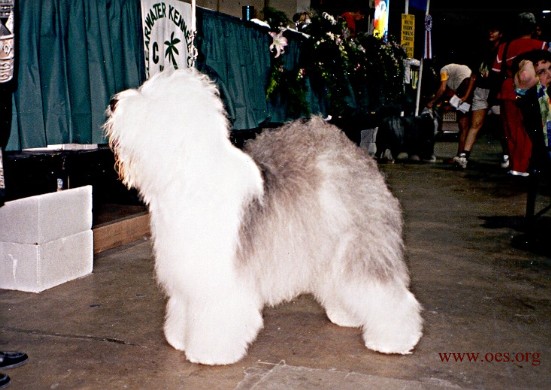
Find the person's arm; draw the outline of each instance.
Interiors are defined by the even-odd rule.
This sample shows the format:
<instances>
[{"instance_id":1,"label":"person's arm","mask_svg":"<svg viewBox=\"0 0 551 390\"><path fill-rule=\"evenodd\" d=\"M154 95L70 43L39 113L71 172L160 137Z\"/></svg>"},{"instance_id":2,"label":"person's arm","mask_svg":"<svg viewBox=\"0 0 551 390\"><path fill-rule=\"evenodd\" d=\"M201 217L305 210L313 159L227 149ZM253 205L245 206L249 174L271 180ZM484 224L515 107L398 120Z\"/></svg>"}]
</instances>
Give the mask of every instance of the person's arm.
<instances>
[{"instance_id":1,"label":"person's arm","mask_svg":"<svg viewBox=\"0 0 551 390\"><path fill-rule=\"evenodd\" d=\"M465 96L459 97L461 101L467 101L471 95L474 89L474 87L476 80L476 76L473 72L469 78L469 82L465 93L464 95Z\"/></svg>"},{"instance_id":2,"label":"person's arm","mask_svg":"<svg viewBox=\"0 0 551 390\"><path fill-rule=\"evenodd\" d=\"M447 86L447 80L442 80L438 89L435 94L434 98L430 101L427 103L426 107L428 108L432 108L435 103L439 101L439 100L444 94L446 90Z\"/></svg>"},{"instance_id":3,"label":"person's arm","mask_svg":"<svg viewBox=\"0 0 551 390\"><path fill-rule=\"evenodd\" d=\"M522 95L522 91L526 91L537 84L539 79L538 78L532 61L526 59L521 61L520 61L518 70L514 76L514 82L516 92Z\"/></svg>"}]
</instances>

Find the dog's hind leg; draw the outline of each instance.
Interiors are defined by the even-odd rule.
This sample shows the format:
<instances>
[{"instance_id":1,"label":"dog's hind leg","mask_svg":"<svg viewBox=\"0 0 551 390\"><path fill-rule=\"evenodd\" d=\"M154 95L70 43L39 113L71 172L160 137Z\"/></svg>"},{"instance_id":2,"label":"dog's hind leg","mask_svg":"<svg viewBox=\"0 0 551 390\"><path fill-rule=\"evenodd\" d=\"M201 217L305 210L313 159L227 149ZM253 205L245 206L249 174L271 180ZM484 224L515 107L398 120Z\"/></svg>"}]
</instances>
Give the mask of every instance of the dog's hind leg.
<instances>
[{"instance_id":1,"label":"dog's hind leg","mask_svg":"<svg viewBox=\"0 0 551 390\"><path fill-rule=\"evenodd\" d=\"M422 329L421 306L414 296L401 281L393 280L383 282L370 280L366 282L356 290L354 295L349 293L348 305L355 306L358 315L362 322L362 329L364 341L367 348L383 353L391 353L406 354L410 353L417 343L422 335Z\"/></svg>"},{"instance_id":2,"label":"dog's hind leg","mask_svg":"<svg viewBox=\"0 0 551 390\"><path fill-rule=\"evenodd\" d=\"M164 332L167 342L174 348L181 351L185 349L184 341L185 339L185 303L183 297L179 297L178 295L172 295L168 300L166 308L166 313L164 327Z\"/></svg>"},{"instance_id":3,"label":"dog's hind leg","mask_svg":"<svg viewBox=\"0 0 551 390\"><path fill-rule=\"evenodd\" d=\"M331 322L339 326L346 327L360 327L362 324L360 320L348 309L344 307L346 306L341 302L343 301L339 302L335 299L330 299L324 301L323 305L325 308L327 316Z\"/></svg>"},{"instance_id":4,"label":"dog's hind leg","mask_svg":"<svg viewBox=\"0 0 551 390\"><path fill-rule=\"evenodd\" d=\"M334 323L340 326L351 327L361 327L365 344L367 348L383 353L391 353L406 354L410 353L422 335L422 319L420 315L421 307L411 292L399 281L393 280L386 282L373 280L353 281L343 276L342 279L330 281L316 292L316 296L324 308L329 319Z\"/></svg>"},{"instance_id":5,"label":"dog's hind leg","mask_svg":"<svg viewBox=\"0 0 551 390\"><path fill-rule=\"evenodd\" d=\"M360 318L355 312L355 308L347 303L351 299L345 296L345 292L340 289L333 281L327 281L320 286L314 294L317 299L324 308L327 316L331 322L339 326L346 327L361 327L363 323Z\"/></svg>"},{"instance_id":6,"label":"dog's hind leg","mask_svg":"<svg viewBox=\"0 0 551 390\"><path fill-rule=\"evenodd\" d=\"M314 292L315 297L325 309L327 316L331 322L339 326L346 327L358 327L362 326L362 322L358 316L354 312L355 309L347 304L350 300L342 289L343 281L334 276L341 274L343 270L333 269L327 273L331 275L328 279L324 278L317 282L317 287ZM354 240L354 235L350 234L345 234L340 237L333 256L332 264L342 264L343 260Z\"/></svg>"}]
</instances>

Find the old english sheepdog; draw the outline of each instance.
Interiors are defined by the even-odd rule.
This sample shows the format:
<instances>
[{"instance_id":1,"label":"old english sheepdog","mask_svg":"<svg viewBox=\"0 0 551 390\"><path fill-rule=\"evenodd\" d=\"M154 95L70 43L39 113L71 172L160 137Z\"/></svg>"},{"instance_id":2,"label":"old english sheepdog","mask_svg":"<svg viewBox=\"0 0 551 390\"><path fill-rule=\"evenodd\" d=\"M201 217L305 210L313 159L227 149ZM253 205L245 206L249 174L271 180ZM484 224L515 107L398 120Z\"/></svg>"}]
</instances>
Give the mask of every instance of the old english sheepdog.
<instances>
[{"instance_id":1,"label":"old english sheepdog","mask_svg":"<svg viewBox=\"0 0 551 390\"><path fill-rule=\"evenodd\" d=\"M234 146L229 139L229 123L216 86L208 77L193 69L159 72L137 89L129 89L116 95L107 109L105 131L116 157L119 174L126 186L136 188L149 208L157 279L167 296L164 334L170 346L185 352L188 361L212 365L235 363L243 357L263 326L262 307L290 300L300 294L312 294L324 308L330 321L340 326L361 327L366 348L385 353L409 354L422 336L421 306L408 288L410 281L407 267L403 259L402 218L400 204L389 190L374 160L347 138L341 130L318 117L291 122L278 129L265 131L242 150Z\"/></svg>"}]
</instances>

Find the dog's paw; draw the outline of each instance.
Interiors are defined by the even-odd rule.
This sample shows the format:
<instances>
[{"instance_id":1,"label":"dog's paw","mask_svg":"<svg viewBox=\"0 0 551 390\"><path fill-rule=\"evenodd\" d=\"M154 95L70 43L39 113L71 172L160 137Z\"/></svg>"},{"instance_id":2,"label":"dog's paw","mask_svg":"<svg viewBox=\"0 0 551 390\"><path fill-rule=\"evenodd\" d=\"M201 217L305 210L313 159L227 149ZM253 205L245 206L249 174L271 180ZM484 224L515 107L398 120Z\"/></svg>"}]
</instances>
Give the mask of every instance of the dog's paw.
<instances>
[{"instance_id":1,"label":"dog's paw","mask_svg":"<svg viewBox=\"0 0 551 390\"><path fill-rule=\"evenodd\" d=\"M422 335L421 331L411 334L401 333L403 334L381 335L365 334L364 332L364 337L365 345L367 348L377 352L388 354L411 354L415 346L418 342Z\"/></svg>"},{"instance_id":2,"label":"dog's paw","mask_svg":"<svg viewBox=\"0 0 551 390\"><path fill-rule=\"evenodd\" d=\"M169 345L175 349L181 351L185 351L185 341L184 343L185 336L182 328L171 327L169 322L166 322L164 326L164 332L165 338Z\"/></svg>"},{"instance_id":3,"label":"dog's paw","mask_svg":"<svg viewBox=\"0 0 551 390\"><path fill-rule=\"evenodd\" d=\"M362 325L360 321L344 311L340 309L336 308L327 308L326 311L327 316L331 322L339 326L344 327L359 327Z\"/></svg>"},{"instance_id":4,"label":"dog's paw","mask_svg":"<svg viewBox=\"0 0 551 390\"><path fill-rule=\"evenodd\" d=\"M186 325L186 356L189 361L209 365L225 365L234 363L245 357L249 345L253 342L263 325L262 316L254 301L222 299L216 302L211 302L207 310L192 310L195 315L192 321Z\"/></svg>"},{"instance_id":5,"label":"dog's paw","mask_svg":"<svg viewBox=\"0 0 551 390\"><path fill-rule=\"evenodd\" d=\"M415 299L412 294L407 294L408 310L398 311L387 311L385 321L381 320L384 318L379 317L369 323L364 325L363 332L363 336L366 347L375 351L388 354L410 354L422 336L423 322L420 312L420 306Z\"/></svg>"},{"instance_id":6,"label":"dog's paw","mask_svg":"<svg viewBox=\"0 0 551 390\"><path fill-rule=\"evenodd\" d=\"M184 316L185 311L185 307L182 302L186 300L173 294L168 300L166 308L166 315L164 325L163 327L165 338L172 347L178 350L183 351L185 347L185 326L186 320Z\"/></svg>"},{"instance_id":7,"label":"dog's paw","mask_svg":"<svg viewBox=\"0 0 551 390\"><path fill-rule=\"evenodd\" d=\"M234 351L220 351L213 353L209 351L203 350L199 351L195 350L186 350L186 357L190 362L199 364L208 365L228 365L233 364L241 360L245 356L247 352L247 347Z\"/></svg>"},{"instance_id":8,"label":"dog's paw","mask_svg":"<svg viewBox=\"0 0 551 390\"><path fill-rule=\"evenodd\" d=\"M184 337L183 332L175 332L168 330L166 326L165 327L164 332L166 341L167 341L169 345L170 345L177 350L182 351L184 351L185 348L184 343Z\"/></svg>"},{"instance_id":9,"label":"dog's paw","mask_svg":"<svg viewBox=\"0 0 551 390\"><path fill-rule=\"evenodd\" d=\"M246 355L248 347L254 336L250 336L243 338L244 335L240 335L239 338L234 335L233 336L225 332L224 329L220 329L216 332L208 334L197 335L193 338L189 339L187 344L185 353L188 360L193 363L198 363L208 365L226 365L235 363L240 360Z\"/></svg>"}]
</instances>

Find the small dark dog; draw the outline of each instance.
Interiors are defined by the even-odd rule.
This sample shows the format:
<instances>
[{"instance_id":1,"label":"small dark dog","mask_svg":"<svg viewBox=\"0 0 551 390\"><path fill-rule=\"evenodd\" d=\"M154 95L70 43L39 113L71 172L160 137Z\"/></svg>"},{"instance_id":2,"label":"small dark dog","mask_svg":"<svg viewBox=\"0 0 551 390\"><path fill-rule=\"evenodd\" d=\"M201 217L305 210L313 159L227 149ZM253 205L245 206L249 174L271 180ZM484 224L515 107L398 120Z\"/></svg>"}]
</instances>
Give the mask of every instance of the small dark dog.
<instances>
[{"instance_id":1,"label":"small dark dog","mask_svg":"<svg viewBox=\"0 0 551 390\"><path fill-rule=\"evenodd\" d=\"M384 159L393 160L397 158L400 153L407 153L410 160L434 161L434 149L435 137L438 127L438 119L435 113L431 110L426 109L421 115L414 117L413 116L403 117L395 115L388 116L381 120L376 137L376 145L377 151L375 157L380 160ZM391 152L389 157L387 150Z\"/></svg>"}]
</instances>

